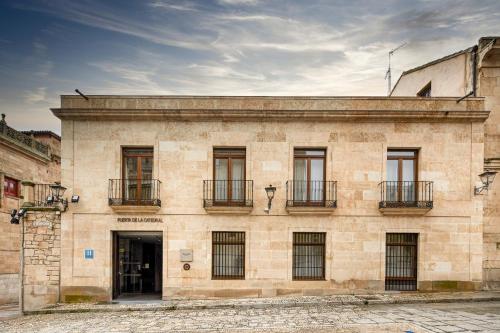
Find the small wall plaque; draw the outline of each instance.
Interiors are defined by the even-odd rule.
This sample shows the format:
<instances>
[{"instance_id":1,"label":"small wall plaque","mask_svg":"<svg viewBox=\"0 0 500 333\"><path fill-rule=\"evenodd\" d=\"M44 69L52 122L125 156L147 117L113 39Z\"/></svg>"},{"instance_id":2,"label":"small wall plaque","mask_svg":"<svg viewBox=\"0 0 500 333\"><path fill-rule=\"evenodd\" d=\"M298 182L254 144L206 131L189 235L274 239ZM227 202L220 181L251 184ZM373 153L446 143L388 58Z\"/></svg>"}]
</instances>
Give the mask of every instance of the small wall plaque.
<instances>
[{"instance_id":1,"label":"small wall plaque","mask_svg":"<svg viewBox=\"0 0 500 333\"><path fill-rule=\"evenodd\" d=\"M92 249L85 249L84 252L84 258L87 259L94 259L94 250Z\"/></svg>"},{"instance_id":2,"label":"small wall plaque","mask_svg":"<svg viewBox=\"0 0 500 333\"><path fill-rule=\"evenodd\" d=\"M181 249L180 252L180 261L183 262L192 262L193 260L193 250L191 249Z\"/></svg>"}]
</instances>

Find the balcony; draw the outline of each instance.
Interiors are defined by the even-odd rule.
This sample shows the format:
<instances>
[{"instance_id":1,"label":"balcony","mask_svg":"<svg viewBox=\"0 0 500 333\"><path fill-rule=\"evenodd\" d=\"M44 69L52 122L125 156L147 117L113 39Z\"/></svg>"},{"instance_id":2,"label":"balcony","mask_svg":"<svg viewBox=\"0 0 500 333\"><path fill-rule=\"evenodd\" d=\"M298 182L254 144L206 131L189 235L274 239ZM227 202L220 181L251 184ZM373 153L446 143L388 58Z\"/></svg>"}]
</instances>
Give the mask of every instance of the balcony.
<instances>
[{"instance_id":1,"label":"balcony","mask_svg":"<svg viewBox=\"0 0 500 333\"><path fill-rule=\"evenodd\" d=\"M433 181L384 181L379 184L381 194L381 198L379 204L379 209L383 215L424 215L433 208Z\"/></svg>"},{"instance_id":2,"label":"balcony","mask_svg":"<svg viewBox=\"0 0 500 333\"><path fill-rule=\"evenodd\" d=\"M253 208L253 180L203 180L203 205L206 211L211 214L249 214Z\"/></svg>"},{"instance_id":3,"label":"balcony","mask_svg":"<svg viewBox=\"0 0 500 333\"><path fill-rule=\"evenodd\" d=\"M315 215L322 214L331 214L337 206L337 181L312 181L290 180L286 182L286 194L287 198L286 205L286 209L289 214L311 214Z\"/></svg>"},{"instance_id":4,"label":"balcony","mask_svg":"<svg viewBox=\"0 0 500 333\"><path fill-rule=\"evenodd\" d=\"M153 213L158 211L161 207L160 190L161 181L154 179L127 179L109 179L108 196L108 203L115 212L120 213Z\"/></svg>"}]
</instances>

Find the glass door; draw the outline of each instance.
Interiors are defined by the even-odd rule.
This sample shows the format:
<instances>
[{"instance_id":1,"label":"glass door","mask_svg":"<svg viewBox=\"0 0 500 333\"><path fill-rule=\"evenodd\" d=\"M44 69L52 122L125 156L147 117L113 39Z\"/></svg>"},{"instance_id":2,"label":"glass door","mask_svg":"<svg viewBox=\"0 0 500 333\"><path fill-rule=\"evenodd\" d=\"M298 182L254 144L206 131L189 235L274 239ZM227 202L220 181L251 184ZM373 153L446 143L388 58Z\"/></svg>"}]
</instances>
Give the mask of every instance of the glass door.
<instances>
[{"instance_id":1,"label":"glass door","mask_svg":"<svg viewBox=\"0 0 500 333\"><path fill-rule=\"evenodd\" d=\"M123 192L123 197L125 202L131 204L137 204L137 205L150 203L152 199L152 189L153 159L153 148L123 148L123 182L122 186Z\"/></svg>"}]
</instances>

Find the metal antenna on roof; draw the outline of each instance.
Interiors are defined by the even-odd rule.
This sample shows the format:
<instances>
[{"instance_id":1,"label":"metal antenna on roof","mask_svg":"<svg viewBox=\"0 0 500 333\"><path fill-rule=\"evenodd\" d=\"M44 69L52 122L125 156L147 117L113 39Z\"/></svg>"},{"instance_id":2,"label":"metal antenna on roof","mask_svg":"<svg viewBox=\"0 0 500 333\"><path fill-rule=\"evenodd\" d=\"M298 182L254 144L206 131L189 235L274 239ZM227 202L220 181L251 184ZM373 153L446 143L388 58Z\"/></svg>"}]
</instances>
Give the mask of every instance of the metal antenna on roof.
<instances>
[{"instance_id":1,"label":"metal antenna on roof","mask_svg":"<svg viewBox=\"0 0 500 333\"><path fill-rule=\"evenodd\" d=\"M388 52L389 64L388 69L384 78L388 80L388 91L387 95L390 96L391 92L391 57L394 53L396 51L403 47L408 43L405 42Z\"/></svg>"}]
</instances>

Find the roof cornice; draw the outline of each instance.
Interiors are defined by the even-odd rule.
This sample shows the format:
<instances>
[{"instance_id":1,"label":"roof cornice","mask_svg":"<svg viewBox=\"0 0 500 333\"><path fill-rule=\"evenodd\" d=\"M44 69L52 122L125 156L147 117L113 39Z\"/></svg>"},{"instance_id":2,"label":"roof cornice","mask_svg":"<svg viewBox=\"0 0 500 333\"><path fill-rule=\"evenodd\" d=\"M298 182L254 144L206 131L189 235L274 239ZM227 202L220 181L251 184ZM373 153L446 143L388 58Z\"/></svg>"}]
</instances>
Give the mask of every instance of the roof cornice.
<instances>
[{"instance_id":1,"label":"roof cornice","mask_svg":"<svg viewBox=\"0 0 500 333\"><path fill-rule=\"evenodd\" d=\"M487 119L490 111L484 111L484 102L482 98L470 98L459 103L456 102L457 98L434 98L428 99L409 97L302 97L225 97L203 96L89 96L89 101L73 96L62 96L62 108L52 108L52 112L60 119L90 120L165 120L206 121L263 121L267 120L286 121L368 121L373 122L382 121L475 121L480 122Z\"/></svg>"}]
</instances>

